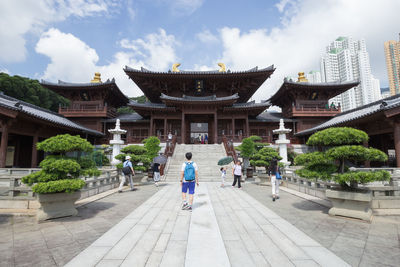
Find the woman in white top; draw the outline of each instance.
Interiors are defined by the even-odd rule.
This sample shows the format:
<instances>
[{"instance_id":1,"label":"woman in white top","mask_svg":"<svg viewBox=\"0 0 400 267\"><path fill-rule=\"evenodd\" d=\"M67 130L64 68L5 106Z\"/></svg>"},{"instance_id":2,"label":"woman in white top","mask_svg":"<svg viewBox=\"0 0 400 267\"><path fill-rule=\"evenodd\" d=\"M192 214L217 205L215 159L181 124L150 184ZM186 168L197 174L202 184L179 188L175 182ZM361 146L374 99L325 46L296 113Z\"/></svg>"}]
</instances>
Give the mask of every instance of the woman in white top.
<instances>
[{"instance_id":1,"label":"woman in white top","mask_svg":"<svg viewBox=\"0 0 400 267\"><path fill-rule=\"evenodd\" d=\"M241 188L241 183L242 169L241 162L238 160L235 165L233 169L234 183L233 181L232 187L235 187L237 181L238 183L238 188Z\"/></svg>"}]
</instances>

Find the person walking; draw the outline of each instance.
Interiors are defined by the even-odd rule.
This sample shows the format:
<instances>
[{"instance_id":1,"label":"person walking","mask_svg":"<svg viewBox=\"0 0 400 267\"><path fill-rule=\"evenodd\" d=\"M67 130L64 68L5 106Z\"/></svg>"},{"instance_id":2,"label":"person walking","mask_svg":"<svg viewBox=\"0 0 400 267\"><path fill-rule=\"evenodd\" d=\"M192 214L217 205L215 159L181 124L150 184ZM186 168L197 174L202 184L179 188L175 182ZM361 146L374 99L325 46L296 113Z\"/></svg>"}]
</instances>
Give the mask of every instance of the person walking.
<instances>
[{"instance_id":1,"label":"person walking","mask_svg":"<svg viewBox=\"0 0 400 267\"><path fill-rule=\"evenodd\" d=\"M122 194L122 190L123 186L127 179L128 178L130 184L131 190L132 191L134 190L133 185L132 175L135 175L134 169L133 168L131 160L130 162L131 157L130 156L126 156L125 161L123 164L123 170L122 168L123 176L119 186L118 192Z\"/></svg>"},{"instance_id":2,"label":"person walking","mask_svg":"<svg viewBox=\"0 0 400 267\"><path fill-rule=\"evenodd\" d=\"M180 179L182 190L182 209L191 211L192 209L193 200L195 191L195 185L199 185L198 171L198 167L196 163L191 160L192 158L192 153L190 152L185 153L186 160L182 165ZM187 191L189 191L189 202L187 202L186 195Z\"/></svg>"},{"instance_id":3,"label":"person walking","mask_svg":"<svg viewBox=\"0 0 400 267\"><path fill-rule=\"evenodd\" d=\"M281 178L281 176L279 172L279 168L277 159L275 157L271 162L269 168L269 170L271 178L272 196L272 201L274 201L277 199L279 199L279 186Z\"/></svg>"},{"instance_id":4,"label":"person walking","mask_svg":"<svg viewBox=\"0 0 400 267\"><path fill-rule=\"evenodd\" d=\"M160 164L158 163L154 163L153 166L153 179L155 183L155 186L158 186L158 182L160 181Z\"/></svg>"},{"instance_id":5,"label":"person walking","mask_svg":"<svg viewBox=\"0 0 400 267\"><path fill-rule=\"evenodd\" d=\"M221 187L225 187L224 186L226 175L226 167L222 167L220 168L221 174Z\"/></svg>"},{"instance_id":6,"label":"person walking","mask_svg":"<svg viewBox=\"0 0 400 267\"><path fill-rule=\"evenodd\" d=\"M241 182L242 170L241 161L238 160L234 166L234 167L232 171L234 177L234 181L232 185L232 187L235 187L237 181L238 183L238 188L241 188Z\"/></svg>"}]
</instances>

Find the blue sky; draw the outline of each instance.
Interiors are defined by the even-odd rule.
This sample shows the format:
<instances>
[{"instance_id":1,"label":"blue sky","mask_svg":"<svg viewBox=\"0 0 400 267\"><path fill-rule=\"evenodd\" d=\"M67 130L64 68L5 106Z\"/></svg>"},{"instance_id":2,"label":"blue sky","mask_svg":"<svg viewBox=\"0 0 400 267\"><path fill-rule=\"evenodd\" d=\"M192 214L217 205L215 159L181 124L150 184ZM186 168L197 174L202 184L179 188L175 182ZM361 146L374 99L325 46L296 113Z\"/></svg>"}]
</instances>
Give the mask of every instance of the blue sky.
<instances>
[{"instance_id":1,"label":"blue sky","mask_svg":"<svg viewBox=\"0 0 400 267\"><path fill-rule=\"evenodd\" d=\"M277 70L270 80L266 82L255 96L256 100L265 99L278 89L284 76L296 76L299 71L319 70L319 60L327 45L339 36L352 36L356 39L365 38L370 56L372 74L381 81L381 87L387 86L387 77L383 49L383 41L397 39L399 20L400 1L394 0L369 1L355 0L331 0L327 1L309 0L258 0L239 1L205 0L120 0L107 1L103 0L17 0L0 0L0 70L10 74L54 81L59 79L72 82L89 82L95 71L101 72L103 79L115 77L121 90L129 96L142 94L132 82L128 80L122 69L126 65L137 68L143 66L150 69L167 71L175 61L181 63L181 69L218 69L217 62L224 62L230 70L244 70L255 66L264 67L275 64ZM373 16L374 23L370 22Z\"/></svg>"}]
</instances>

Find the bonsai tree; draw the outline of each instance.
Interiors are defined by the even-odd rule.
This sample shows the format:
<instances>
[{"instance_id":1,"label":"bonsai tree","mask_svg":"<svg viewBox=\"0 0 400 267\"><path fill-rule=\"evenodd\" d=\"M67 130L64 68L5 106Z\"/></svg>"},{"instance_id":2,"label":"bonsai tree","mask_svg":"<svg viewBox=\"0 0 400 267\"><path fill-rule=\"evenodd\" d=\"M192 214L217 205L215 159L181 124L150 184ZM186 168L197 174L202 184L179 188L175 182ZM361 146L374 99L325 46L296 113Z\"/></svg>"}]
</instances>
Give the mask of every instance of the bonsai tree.
<instances>
[{"instance_id":1,"label":"bonsai tree","mask_svg":"<svg viewBox=\"0 0 400 267\"><path fill-rule=\"evenodd\" d=\"M298 155L295 159L295 164L304 166L305 167L295 172L304 178L313 179L332 180L338 183L344 189L355 190L359 183L363 184L375 181L385 181L390 179L389 173L384 170L364 172L362 171L350 171L350 164L356 165L361 162L368 161L378 161L382 162L387 161L388 157L385 153L377 149L364 147L359 143L364 143L368 141L368 136L364 131L346 127L336 127L320 131L313 134L307 141L307 145L317 146L320 151ZM323 151L321 150L327 148Z\"/></svg>"},{"instance_id":2,"label":"bonsai tree","mask_svg":"<svg viewBox=\"0 0 400 267\"><path fill-rule=\"evenodd\" d=\"M144 140L143 139L144 146L147 151L146 154L150 161L153 161L153 158L157 157L159 152L161 148L160 144L160 140L156 137L155 136L151 136Z\"/></svg>"},{"instance_id":3,"label":"bonsai tree","mask_svg":"<svg viewBox=\"0 0 400 267\"><path fill-rule=\"evenodd\" d=\"M40 163L41 171L29 175L22 178L22 182L31 186L33 185L32 190L36 193L42 194L68 192L69 193L79 190L86 184L80 177L81 175L86 176L98 176L102 173L96 168L94 161L91 158L86 156L77 158L68 156L68 152L85 152L89 153L93 150L93 146L87 141L79 136L72 136L68 134L58 135L47 139L37 144L37 149L48 153L47 157Z\"/></svg>"},{"instance_id":4,"label":"bonsai tree","mask_svg":"<svg viewBox=\"0 0 400 267\"><path fill-rule=\"evenodd\" d=\"M135 171L146 171L151 162L147 155L147 150L144 146L134 145L130 145L125 147L120 151L123 152L115 157L115 158L123 162L128 154L131 158L132 165ZM122 163L121 163L117 165L117 169L122 169Z\"/></svg>"},{"instance_id":5,"label":"bonsai tree","mask_svg":"<svg viewBox=\"0 0 400 267\"><path fill-rule=\"evenodd\" d=\"M261 149L251 157L250 162L251 165L261 167L265 167L266 171L267 171L269 167L272 160L272 159L276 158L277 160L281 160L282 158L280 157L278 152L274 149L270 147L265 147Z\"/></svg>"},{"instance_id":6,"label":"bonsai tree","mask_svg":"<svg viewBox=\"0 0 400 267\"><path fill-rule=\"evenodd\" d=\"M249 160L251 156L255 153L255 145L253 140L249 137L250 138L245 138L243 139L241 144L238 149L240 151L240 155L243 157L244 163L244 169L246 170L249 165Z\"/></svg>"},{"instance_id":7,"label":"bonsai tree","mask_svg":"<svg viewBox=\"0 0 400 267\"><path fill-rule=\"evenodd\" d=\"M259 141L262 141L262 138L258 136L254 135L252 136L250 136L249 139L251 139L254 143L255 150L258 151L264 147L269 146L269 143L263 143Z\"/></svg>"}]
</instances>

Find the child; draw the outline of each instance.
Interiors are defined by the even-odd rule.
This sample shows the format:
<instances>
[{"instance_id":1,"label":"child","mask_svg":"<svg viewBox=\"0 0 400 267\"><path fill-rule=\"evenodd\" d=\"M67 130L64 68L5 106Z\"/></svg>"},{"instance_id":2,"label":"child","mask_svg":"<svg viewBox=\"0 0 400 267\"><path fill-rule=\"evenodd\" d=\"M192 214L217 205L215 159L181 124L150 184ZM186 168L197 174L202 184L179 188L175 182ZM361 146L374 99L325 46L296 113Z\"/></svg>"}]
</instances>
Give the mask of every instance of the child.
<instances>
[{"instance_id":1,"label":"child","mask_svg":"<svg viewBox=\"0 0 400 267\"><path fill-rule=\"evenodd\" d=\"M221 167L220 169L221 173L221 187L224 187L224 185L226 174L226 169L225 167Z\"/></svg>"}]
</instances>

